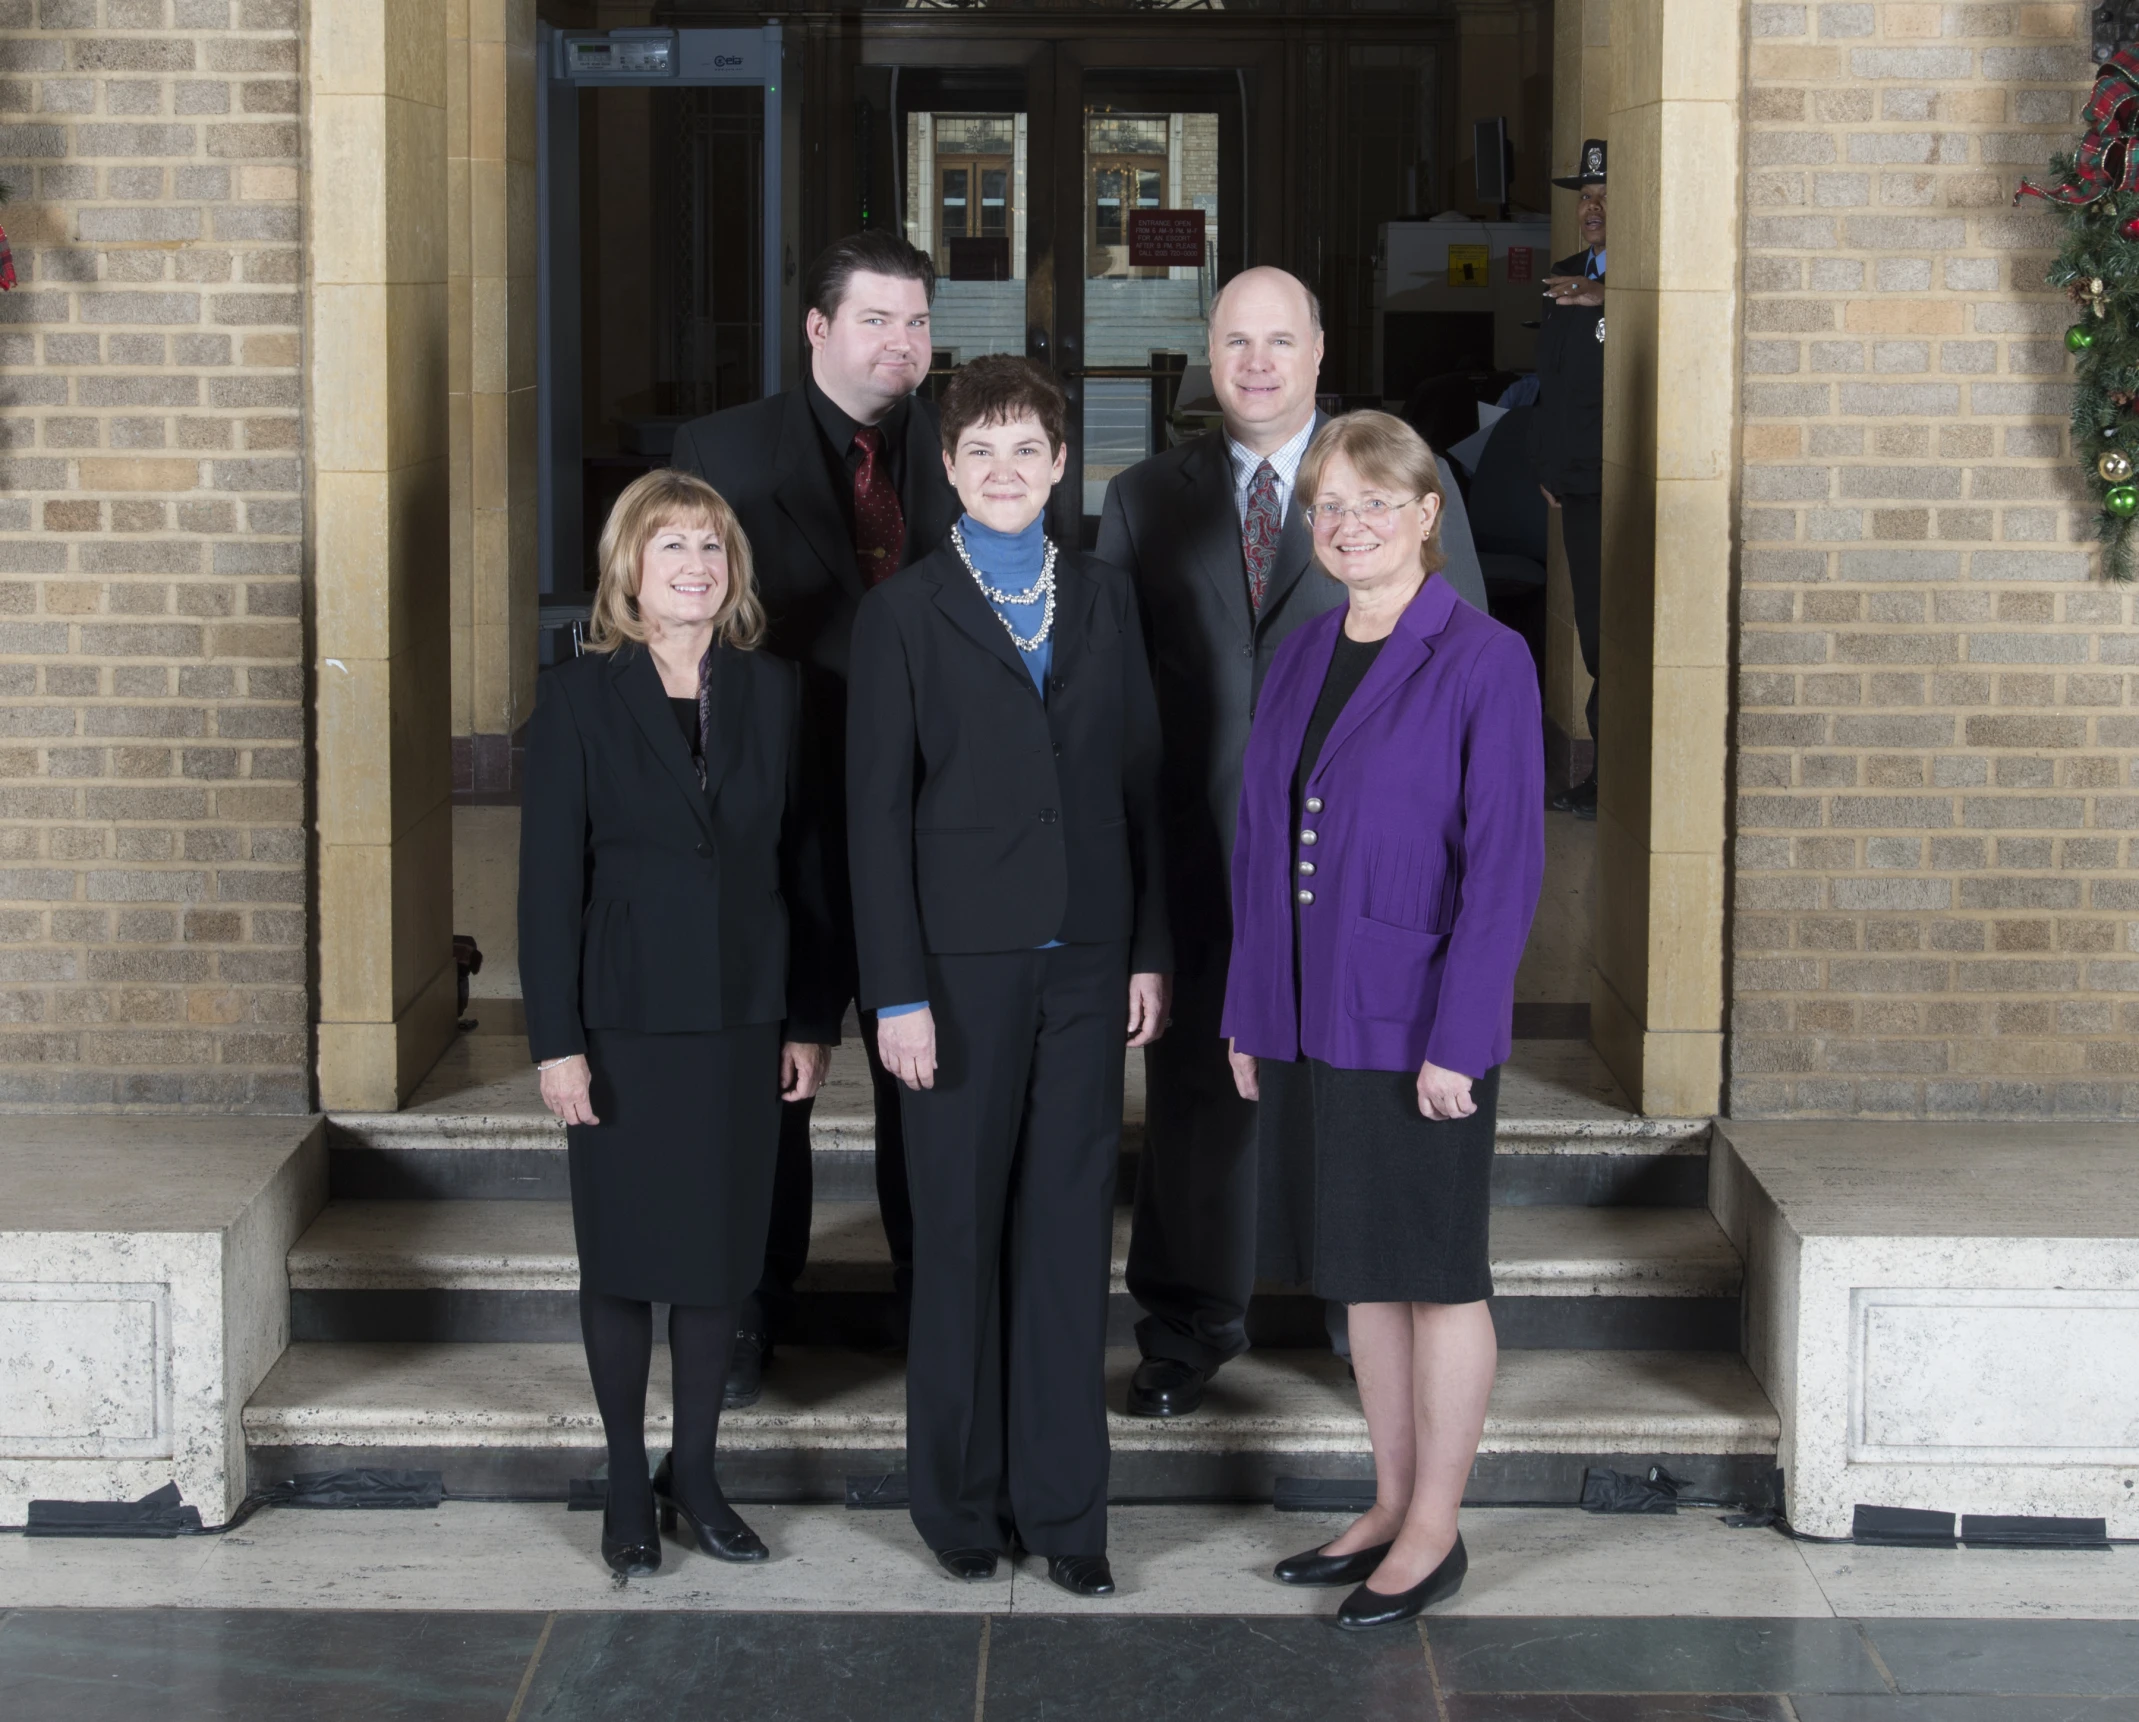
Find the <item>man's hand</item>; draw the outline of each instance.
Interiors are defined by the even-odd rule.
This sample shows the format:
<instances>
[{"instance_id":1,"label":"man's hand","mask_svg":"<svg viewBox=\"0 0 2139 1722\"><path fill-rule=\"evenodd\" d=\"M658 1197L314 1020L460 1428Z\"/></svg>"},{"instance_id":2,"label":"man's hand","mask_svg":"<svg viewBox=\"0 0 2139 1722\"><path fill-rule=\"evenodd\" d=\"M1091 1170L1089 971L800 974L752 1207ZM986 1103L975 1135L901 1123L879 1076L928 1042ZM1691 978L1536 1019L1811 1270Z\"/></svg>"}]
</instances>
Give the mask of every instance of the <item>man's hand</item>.
<instances>
[{"instance_id":1,"label":"man's hand","mask_svg":"<svg viewBox=\"0 0 2139 1722\"><path fill-rule=\"evenodd\" d=\"M1244 1100L1259 1101L1259 1085L1257 1059L1251 1055L1242 1054L1234 1050L1234 1041L1228 1039L1228 1057L1237 1092Z\"/></svg>"},{"instance_id":2,"label":"man's hand","mask_svg":"<svg viewBox=\"0 0 2139 1722\"><path fill-rule=\"evenodd\" d=\"M830 1047L818 1043L786 1042L781 1047L780 1068L781 1097L783 1101L797 1102L812 1099L821 1086L829 1063Z\"/></svg>"},{"instance_id":3,"label":"man's hand","mask_svg":"<svg viewBox=\"0 0 2139 1722\"><path fill-rule=\"evenodd\" d=\"M1469 1076L1442 1068L1429 1061L1423 1062L1416 1082L1421 1115L1431 1119L1450 1120L1474 1115L1478 1107L1471 1096L1472 1080Z\"/></svg>"},{"instance_id":4,"label":"man's hand","mask_svg":"<svg viewBox=\"0 0 2139 1722\"><path fill-rule=\"evenodd\" d=\"M1545 277L1543 285L1546 297L1561 305L1582 306L1601 306L1604 302L1605 280L1580 276L1554 275Z\"/></svg>"},{"instance_id":5,"label":"man's hand","mask_svg":"<svg viewBox=\"0 0 2139 1722\"><path fill-rule=\"evenodd\" d=\"M1130 976L1128 995L1128 1046L1133 1047L1148 1046L1162 1035L1170 1021L1171 975L1155 973L1143 973Z\"/></svg>"},{"instance_id":6,"label":"man's hand","mask_svg":"<svg viewBox=\"0 0 2139 1722\"><path fill-rule=\"evenodd\" d=\"M908 1087L918 1089L933 1088L937 1067L936 1038L931 1009L925 1006L918 1010L879 1020L877 1032L880 1057L886 1069Z\"/></svg>"},{"instance_id":7,"label":"man's hand","mask_svg":"<svg viewBox=\"0 0 2139 1722\"><path fill-rule=\"evenodd\" d=\"M591 1068L585 1055L574 1055L539 1072L540 1094L545 1107L568 1125L580 1124L591 1125L600 1123L591 1106Z\"/></svg>"}]
</instances>

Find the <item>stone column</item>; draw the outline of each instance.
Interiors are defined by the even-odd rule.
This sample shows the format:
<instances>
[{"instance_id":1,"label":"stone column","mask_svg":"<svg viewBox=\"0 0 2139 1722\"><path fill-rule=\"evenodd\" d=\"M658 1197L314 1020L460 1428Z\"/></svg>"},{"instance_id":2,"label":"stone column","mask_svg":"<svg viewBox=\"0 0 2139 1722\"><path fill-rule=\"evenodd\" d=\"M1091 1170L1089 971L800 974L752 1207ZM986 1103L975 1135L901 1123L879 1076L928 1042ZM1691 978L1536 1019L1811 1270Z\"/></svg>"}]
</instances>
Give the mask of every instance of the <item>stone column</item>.
<instances>
[{"instance_id":1,"label":"stone column","mask_svg":"<svg viewBox=\"0 0 2139 1722\"><path fill-rule=\"evenodd\" d=\"M1598 919L1592 991L1593 1036L1601 1054L1646 1113L1698 1116L1718 1105L1722 1042L1722 910L1738 258L1740 10L1701 0L1613 0L1609 138L1613 196L1607 302L1602 682Z\"/></svg>"},{"instance_id":2,"label":"stone column","mask_svg":"<svg viewBox=\"0 0 2139 1722\"><path fill-rule=\"evenodd\" d=\"M309 376L312 399L320 932L319 1101L328 1109L391 1109L407 1096L453 1036L455 1014L449 785L446 167L447 38L444 8L365 0L336 0L307 11L309 203L312 275Z\"/></svg>"}]
</instances>

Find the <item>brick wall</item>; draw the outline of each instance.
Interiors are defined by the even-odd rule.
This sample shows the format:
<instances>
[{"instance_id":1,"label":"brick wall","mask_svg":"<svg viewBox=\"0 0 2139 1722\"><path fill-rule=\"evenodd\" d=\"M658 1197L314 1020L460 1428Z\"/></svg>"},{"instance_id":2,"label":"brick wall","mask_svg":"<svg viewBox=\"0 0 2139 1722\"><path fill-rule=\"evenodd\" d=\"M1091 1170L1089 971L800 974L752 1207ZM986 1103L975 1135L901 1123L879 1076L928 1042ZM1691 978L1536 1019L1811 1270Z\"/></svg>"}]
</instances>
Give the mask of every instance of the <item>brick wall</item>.
<instances>
[{"instance_id":1,"label":"brick wall","mask_svg":"<svg viewBox=\"0 0 2139 1722\"><path fill-rule=\"evenodd\" d=\"M0 164L20 286L0 300L0 1106L156 1104L291 1111L309 1102L301 547L302 520L297 0L0 0Z\"/></svg>"},{"instance_id":2,"label":"brick wall","mask_svg":"<svg viewBox=\"0 0 2139 1722\"><path fill-rule=\"evenodd\" d=\"M2080 4L1886 4L1752 4L1750 14L1735 843L1732 1104L1738 1114L2109 1115L2139 1112L2139 854L2131 594L2095 581L2088 520L2066 451L2068 304L2041 284L2059 230L2053 218L2010 208L2012 186L2071 140L2092 72Z\"/></svg>"}]
</instances>

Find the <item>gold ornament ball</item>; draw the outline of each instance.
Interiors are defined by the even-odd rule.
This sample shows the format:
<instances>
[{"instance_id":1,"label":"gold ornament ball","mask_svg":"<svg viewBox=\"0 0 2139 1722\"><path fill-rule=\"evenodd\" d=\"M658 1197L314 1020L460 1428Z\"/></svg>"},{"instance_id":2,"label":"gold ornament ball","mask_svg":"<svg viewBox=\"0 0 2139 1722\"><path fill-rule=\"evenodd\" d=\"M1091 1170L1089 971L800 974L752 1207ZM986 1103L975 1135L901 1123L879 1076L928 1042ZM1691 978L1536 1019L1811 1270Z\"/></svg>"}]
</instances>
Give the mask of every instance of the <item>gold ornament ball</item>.
<instances>
[{"instance_id":1,"label":"gold ornament ball","mask_svg":"<svg viewBox=\"0 0 2139 1722\"><path fill-rule=\"evenodd\" d=\"M2119 485L2132 478L2135 468L2132 457L2120 450L2111 450L2102 454L2097 461L2097 472L2102 480L2113 485Z\"/></svg>"}]
</instances>

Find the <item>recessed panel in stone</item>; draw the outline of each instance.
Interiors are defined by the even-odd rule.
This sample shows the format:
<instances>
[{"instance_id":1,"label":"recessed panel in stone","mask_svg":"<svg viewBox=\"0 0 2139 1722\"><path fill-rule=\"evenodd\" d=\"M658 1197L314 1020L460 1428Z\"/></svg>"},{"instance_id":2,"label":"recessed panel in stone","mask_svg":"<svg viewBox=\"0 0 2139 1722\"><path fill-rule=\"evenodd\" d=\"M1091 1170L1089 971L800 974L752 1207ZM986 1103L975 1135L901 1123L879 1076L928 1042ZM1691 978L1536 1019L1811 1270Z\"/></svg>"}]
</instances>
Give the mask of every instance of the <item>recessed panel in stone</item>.
<instances>
[{"instance_id":1,"label":"recessed panel in stone","mask_svg":"<svg viewBox=\"0 0 2139 1722\"><path fill-rule=\"evenodd\" d=\"M2051 1463L2139 1465L2139 1290L1990 1290L1877 1288L1852 1293L1851 1461L1950 1464Z\"/></svg>"},{"instance_id":2,"label":"recessed panel in stone","mask_svg":"<svg viewBox=\"0 0 2139 1722\"><path fill-rule=\"evenodd\" d=\"M119 1284L12 1282L0 1284L0 1458L158 1457L171 1455L169 1287L159 1284Z\"/></svg>"}]
</instances>

